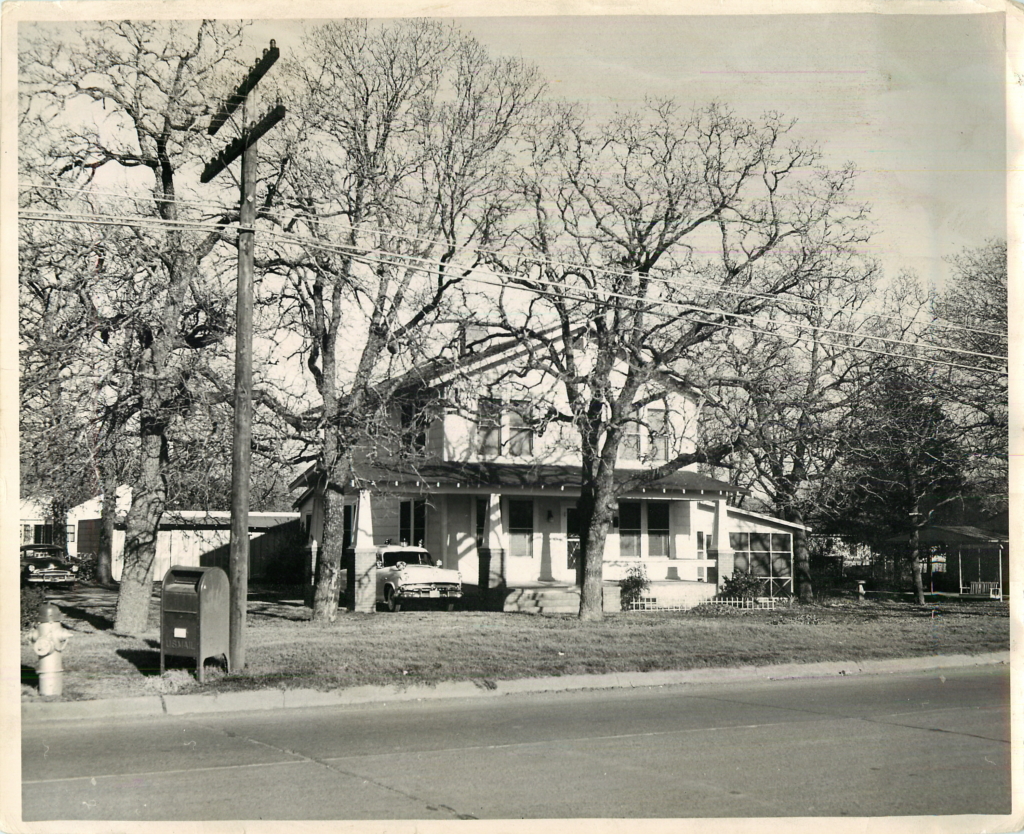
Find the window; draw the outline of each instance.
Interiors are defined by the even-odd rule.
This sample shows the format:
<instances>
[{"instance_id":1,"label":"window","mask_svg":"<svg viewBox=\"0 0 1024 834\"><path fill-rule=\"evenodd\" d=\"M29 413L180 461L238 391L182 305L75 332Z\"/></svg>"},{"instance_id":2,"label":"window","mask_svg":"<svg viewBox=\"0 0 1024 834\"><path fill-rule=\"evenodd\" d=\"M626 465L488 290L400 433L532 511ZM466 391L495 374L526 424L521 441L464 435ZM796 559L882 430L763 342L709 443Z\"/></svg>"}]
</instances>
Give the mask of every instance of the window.
<instances>
[{"instance_id":1,"label":"window","mask_svg":"<svg viewBox=\"0 0 1024 834\"><path fill-rule=\"evenodd\" d=\"M655 460L669 460L669 429L666 409L648 409L649 440L648 455Z\"/></svg>"},{"instance_id":2,"label":"window","mask_svg":"<svg viewBox=\"0 0 1024 834\"><path fill-rule=\"evenodd\" d=\"M641 554L641 507L640 502L619 502L619 525L620 557L625 558L639 558Z\"/></svg>"},{"instance_id":3,"label":"window","mask_svg":"<svg viewBox=\"0 0 1024 834\"><path fill-rule=\"evenodd\" d=\"M765 578L791 576L792 548L792 537L789 533L744 532L729 534L730 546L734 553L735 572L742 572Z\"/></svg>"},{"instance_id":4,"label":"window","mask_svg":"<svg viewBox=\"0 0 1024 834\"><path fill-rule=\"evenodd\" d=\"M405 448L415 453L424 451L426 447L427 426L428 420L424 403L420 398L400 401L401 414L402 442Z\"/></svg>"},{"instance_id":5,"label":"window","mask_svg":"<svg viewBox=\"0 0 1024 834\"><path fill-rule=\"evenodd\" d=\"M533 554L533 500L509 500L509 523L510 557L517 557L532 558Z\"/></svg>"},{"instance_id":6,"label":"window","mask_svg":"<svg viewBox=\"0 0 1024 834\"><path fill-rule=\"evenodd\" d=\"M647 502L648 514L648 551L650 557L668 557L670 553L670 505L666 502Z\"/></svg>"},{"instance_id":7,"label":"window","mask_svg":"<svg viewBox=\"0 0 1024 834\"><path fill-rule=\"evenodd\" d=\"M76 529L74 525L66 525L65 542L68 543L74 543L75 541Z\"/></svg>"},{"instance_id":8,"label":"window","mask_svg":"<svg viewBox=\"0 0 1024 834\"><path fill-rule=\"evenodd\" d=\"M355 509L355 505L351 504L346 504L343 508L343 551L353 547L353 529Z\"/></svg>"},{"instance_id":9,"label":"window","mask_svg":"<svg viewBox=\"0 0 1024 834\"><path fill-rule=\"evenodd\" d=\"M520 457L532 455L533 451L533 436L532 415L530 404L525 401L511 401L507 412L509 431L508 452L510 456Z\"/></svg>"},{"instance_id":10,"label":"window","mask_svg":"<svg viewBox=\"0 0 1024 834\"><path fill-rule=\"evenodd\" d=\"M708 551L710 551L712 547L712 535L698 530L697 535L697 559L708 559Z\"/></svg>"},{"instance_id":11,"label":"window","mask_svg":"<svg viewBox=\"0 0 1024 834\"><path fill-rule=\"evenodd\" d=\"M501 400L491 397L481 397L478 403L477 426L477 451L480 456L495 457L499 455L501 450Z\"/></svg>"},{"instance_id":12,"label":"window","mask_svg":"<svg viewBox=\"0 0 1024 834\"><path fill-rule=\"evenodd\" d=\"M482 548L488 546L485 537L485 524L488 511L488 498L476 498L476 514L475 523L477 548Z\"/></svg>"},{"instance_id":13,"label":"window","mask_svg":"<svg viewBox=\"0 0 1024 834\"><path fill-rule=\"evenodd\" d=\"M481 397L478 402L477 425L477 453L482 457L496 457L504 453L513 457L526 457L533 454L533 444L534 430L531 405L527 401L515 400L504 404L501 399L493 397Z\"/></svg>"},{"instance_id":14,"label":"window","mask_svg":"<svg viewBox=\"0 0 1024 834\"><path fill-rule=\"evenodd\" d=\"M408 545L421 547L425 537L426 501L420 499L412 501L402 501L400 505L400 540Z\"/></svg>"},{"instance_id":15,"label":"window","mask_svg":"<svg viewBox=\"0 0 1024 834\"><path fill-rule=\"evenodd\" d=\"M625 425L620 446L620 457L624 460L635 461L640 459L640 427L638 423L630 422Z\"/></svg>"}]
</instances>

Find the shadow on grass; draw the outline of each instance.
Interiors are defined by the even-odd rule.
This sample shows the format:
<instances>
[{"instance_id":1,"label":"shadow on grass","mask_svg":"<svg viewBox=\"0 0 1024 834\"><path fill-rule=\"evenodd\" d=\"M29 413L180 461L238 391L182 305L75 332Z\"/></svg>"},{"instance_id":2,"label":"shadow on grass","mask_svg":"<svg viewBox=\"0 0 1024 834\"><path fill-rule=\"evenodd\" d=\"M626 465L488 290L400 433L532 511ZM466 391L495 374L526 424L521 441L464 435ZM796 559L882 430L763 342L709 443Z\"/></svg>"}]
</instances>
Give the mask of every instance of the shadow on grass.
<instances>
[{"instance_id":1,"label":"shadow on grass","mask_svg":"<svg viewBox=\"0 0 1024 834\"><path fill-rule=\"evenodd\" d=\"M160 653L158 647L156 650L148 649L117 649L116 654L130 662L143 676L158 676L160 672Z\"/></svg>"},{"instance_id":2,"label":"shadow on grass","mask_svg":"<svg viewBox=\"0 0 1024 834\"><path fill-rule=\"evenodd\" d=\"M62 615L66 618L83 621L87 623L98 631L110 631L113 627L113 620L109 617L91 612L86 609L71 605L59 605Z\"/></svg>"}]
</instances>

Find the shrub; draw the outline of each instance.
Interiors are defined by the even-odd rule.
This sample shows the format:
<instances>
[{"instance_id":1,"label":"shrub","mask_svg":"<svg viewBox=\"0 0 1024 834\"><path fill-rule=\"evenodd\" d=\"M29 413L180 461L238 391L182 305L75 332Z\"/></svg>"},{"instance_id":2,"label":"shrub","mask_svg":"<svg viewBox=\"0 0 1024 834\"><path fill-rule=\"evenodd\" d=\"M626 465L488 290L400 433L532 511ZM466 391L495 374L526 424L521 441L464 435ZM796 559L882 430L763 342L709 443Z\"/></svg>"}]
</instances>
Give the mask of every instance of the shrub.
<instances>
[{"instance_id":1,"label":"shrub","mask_svg":"<svg viewBox=\"0 0 1024 834\"><path fill-rule=\"evenodd\" d=\"M638 565L628 569L624 578L620 580L620 598L622 610L629 610L630 605L639 601L644 591L649 589L650 583L643 565Z\"/></svg>"},{"instance_id":2,"label":"shrub","mask_svg":"<svg viewBox=\"0 0 1024 834\"><path fill-rule=\"evenodd\" d=\"M748 573L738 572L731 577L724 580L722 590L716 595L716 599L753 599L764 595L764 586L759 578Z\"/></svg>"},{"instance_id":3,"label":"shrub","mask_svg":"<svg viewBox=\"0 0 1024 834\"><path fill-rule=\"evenodd\" d=\"M96 579L98 558L95 553L87 552L78 555L77 562L79 566L78 577L78 581L83 582L94 582Z\"/></svg>"},{"instance_id":4,"label":"shrub","mask_svg":"<svg viewBox=\"0 0 1024 834\"><path fill-rule=\"evenodd\" d=\"M46 595L43 589L35 586L21 587L20 611L21 615L21 626L22 630L34 627L39 622L39 608L46 600Z\"/></svg>"}]
</instances>

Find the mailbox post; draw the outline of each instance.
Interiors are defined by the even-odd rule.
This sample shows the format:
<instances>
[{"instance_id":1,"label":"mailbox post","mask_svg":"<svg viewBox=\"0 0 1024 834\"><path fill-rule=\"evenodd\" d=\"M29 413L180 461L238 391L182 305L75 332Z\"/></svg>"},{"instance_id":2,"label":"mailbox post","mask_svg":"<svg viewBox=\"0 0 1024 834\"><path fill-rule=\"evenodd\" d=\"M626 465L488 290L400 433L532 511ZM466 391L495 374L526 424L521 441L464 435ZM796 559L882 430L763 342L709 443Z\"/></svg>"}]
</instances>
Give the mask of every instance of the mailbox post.
<instances>
[{"instance_id":1,"label":"mailbox post","mask_svg":"<svg viewBox=\"0 0 1024 834\"><path fill-rule=\"evenodd\" d=\"M207 658L223 655L229 672L231 671L229 644L229 582L226 574L221 568L172 566L163 577L161 599L161 639L160 672L165 672L165 656L191 657L196 660L198 681L204 682L204 663Z\"/></svg>"}]
</instances>

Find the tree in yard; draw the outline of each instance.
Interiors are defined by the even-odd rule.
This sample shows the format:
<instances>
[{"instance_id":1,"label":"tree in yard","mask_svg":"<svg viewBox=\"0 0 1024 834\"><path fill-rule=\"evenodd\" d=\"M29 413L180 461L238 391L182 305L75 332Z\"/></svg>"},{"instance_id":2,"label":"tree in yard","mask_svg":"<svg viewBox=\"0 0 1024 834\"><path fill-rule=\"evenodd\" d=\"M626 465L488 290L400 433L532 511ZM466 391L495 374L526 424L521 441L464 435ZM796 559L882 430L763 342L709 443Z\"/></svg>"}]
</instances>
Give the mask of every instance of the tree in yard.
<instances>
[{"instance_id":1,"label":"tree in yard","mask_svg":"<svg viewBox=\"0 0 1024 834\"><path fill-rule=\"evenodd\" d=\"M832 528L879 547L888 538L901 535L907 541L917 603L925 604L919 536L937 509L963 495L970 456L960 428L947 414L932 382L916 366L887 361L876 369L874 382L863 391L844 446L832 512Z\"/></svg>"},{"instance_id":2,"label":"tree in yard","mask_svg":"<svg viewBox=\"0 0 1024 834\"><path fill-rule=\"evenodd\" d=\"M277 280L264 280L264 294L277 296L280 328L302 340L292 353L308 376L317 408L299 414L267 385L257 396L276 411L307 450L297 458L315 462L325 513L325 538L319 551L313 618L328 622L336 616L343 553L342 506L353 457L373 455L373 431L384 423L392 392L387 381L431 353L432 324L443 311L447 296L478 259L465 248L493 244L509 211L507 180L513 160L511 149L522 121L542 89L534 71L517 61L491 58L479 44L450 26L424 19L384 24L344 19L311 30L304 50L311 60L291 66L295 85L305 91L277 144L282 181L266 213L279 224L280 234L260 248L256 260Z\"/></svg>"},{"instance_id":3,"label":"tree in yard","mask_svg":"<svg viewBox=\"0 0 1024 834\"><path fill-rule=\"evenodd\" d=\"M703 389L735 335L760 326L792 294L804 294L833 274L839 283L860 278L855 248L866 240L863 208L849 201L853 170L824 168L818 151L795 141L792 124L771 113L756 121L741 118L717 103L683 114L673 102L651 102L642 112L621 114L594 129L574 107L556 106L541 120L517 187L530 220L522 222L517 253L496 254L489 265L506 281L498 315L483 318L529 345L529 363L561 381L570 409L555 418L575 425L582 457L581 538L583 569L580 617L588 620L602 617L602 562L606 536L621 493L694 463L720 463L749 441L742 421L714 443L703 443L627 480L616 480L615 468L626 434L655 429L643 423L641 407L671 391L692 392Z\"/></svg>"},{"instance_id":4,"label":"tree in yard","mask_svg":"<svg viewBox=\"0 0 1024 834\"><path fill-rule=\"evenodd\" d=\"M735 425L741 421L746 428L746 444L732 459L735 482L763 500L777 516L800 525L793 538L795 592L805 603L813 599L813 583L805 525L814 522L840 456L860 390L868 383L875 353L890 344L882 339L870 303L876 290L874 273L858 262L856 274L841 274L838 262L833 273L822 276L820 285L809 284L804 295L781 300L772 323L761 325L757 332L739 334L726 346L716 374L708 380L708 389ZM886 292L880 305L884 309L900 309L894 298Z\"/></svg>"},{"instance_id":5,"label":"tree in yard","mask_svg":"<svg viewBox=\"0 0 1024 834\"><path fill-rule=\"evenodd\" d=\"M226 273L211 266L231 212L204 219L180 202L186 183L198 178L198 163L210 150L205 134L207 108L226 86L221 74L238 72L233 57L241 42L242 27L212 23L158 23L122 21L84 25L76 31L42 24L26 27L21 40L20 117L23 180L44 187L25 190L26 222L47 222L39 210L43 193L60 195L63 224L84 220L107 228L95 251L91 281L81 294L94 393L104 408L118 411L117 424L133 435L139 452L132 501L126 520L126 542L115 626L119 633L139 633L147 626L157 528L166 504L173 432L202 400L200 370L209 348L229 336ZM127 199L107 200L106 192L116 192ZM101 220L96 214L118 215L121 219Z\"/></svg>"},{"instance_id":6,"label":"tree in yard","mask_svg":"<svg viewBox=\"0 0 1024 834\"><path fill-rule=\"evenodd\" d=\"M948 288L931 306L937 319L930 335L931 341L947 348L943 356L952 365L936 378L946 411L961 429L970 453L970 462L967 474L973 489L998 507L1006 507L1009 463L1008 446L1009 417L1007 359L1008 340L1007 271L1006 241L997 239L952 258L953 273Z\"/></svg>"}]
</instances>

